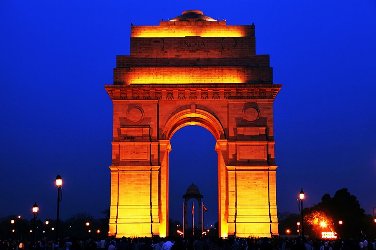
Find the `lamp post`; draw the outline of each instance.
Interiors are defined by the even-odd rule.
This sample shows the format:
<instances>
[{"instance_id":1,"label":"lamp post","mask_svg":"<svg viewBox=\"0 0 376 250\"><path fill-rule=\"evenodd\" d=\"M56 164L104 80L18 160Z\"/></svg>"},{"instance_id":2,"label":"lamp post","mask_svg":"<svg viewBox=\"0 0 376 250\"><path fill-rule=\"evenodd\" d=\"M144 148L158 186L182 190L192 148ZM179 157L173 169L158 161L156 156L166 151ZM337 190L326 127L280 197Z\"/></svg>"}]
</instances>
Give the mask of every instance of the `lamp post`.
<instances>
[{"instance_id":1,"label":"lamp post","mask_svg":"<svg viewBox=\"0 0 376 250\"><path fill-rule=\"evenodd\" d=\"M303 202L305 198L305 194L304 193L303 188L302 188L299 194L300 209L301 215L301 236L303 240L304 236L304 221L303 206Z\"/></svg>"},{"instance_id":2,"label":"lamp post","mask_svg":"<svg viewBox=\"0 0 376 250\"><path fill-rule=\"evenodd\" d=\"M57 189L57 211L56 228L56 241L60 240L59 239L59 223L60 207L60 203L62 200L62 186L63 182L61 176L57 174L55 182Z\"/></svg>"},{"instance_id":3,"label":"lamp post","mask_svg":"<svg viewBox=\"0 0 376 250\"><path fill-rule=\"evenodd\" d=\"M49 238L49 234L50 234L48 229L49 229L50 220L48 219L46 219L45 224L45 228L46 238L48 239Z\"/></svg>"},{"instance_id":4,"label":"lamp post","mask_svg":"<svg viewBox=\"0 0 376 250\"><path fill-rule=\"evenodd\" d=\"M86 227L88 238L90 238L90 234L91 232L90 227L90 223L88 220L85 224L87 228Z\"/></svg>"},{"instance_id":5,"label":"lamp post","mask_svg":"<svg viewBox=\"0 0 376 250\"><path fill-rule=\"evenodd\" d=\"M12 227L11 226L12 230L11 228L12 234L14 232L18 233L18 230L15 230L15 220L13 219L12 218L10 222ZM13 239L13 234L12 237ZM16 231L13 231L14 230Z\"/></svg>"},{"instance_id":6,"label":"lamp post","mask_svg":"<svg viewBox=\"0 0 376 250\"><path fill-rule=\"evenodd\" d=\"M340 238L343 238L342 231L343 222L344 221L340 220L338 222L339 228L338 230L339 232L338 231Z\"/></svg>"},{"instance_id":7,"label":"lamp post","mask_svg":"<svg viewBox=\"0 0 376 250\"><path fill-rule=\"evenodd\" d=\"M18 238L21 238L22 240L22 236L21 231L19 226L21 221L21 215L18 215L18 216L10 221L12 226L12 233L14 229L15 236Z\"/></svg>"},{"instance_id":8,"label":"lamp post","mask_svg":"<svg viewBox=\"0 0 376 250\"><path fill-rule=\"evenodd\" d=\"M35 202L33 206L32 207L32 212L34 217L33 218L33 225L34 223L33 227L34 233L33 231L34 235L34 245L36 242L36 221L37 215L39 211L39 208L36 202Z\"/></svg>"},{"instance_id":9,"label":"lamp post","mask_svg":"<svg viewBox=\"0 0 376 250\"><path fill-rule=\"evenodd\" d=\"M297 233L301 234L300 233L300 228L301 222L299 221L295 224L297 224Z\"/></svg>"}]
</instances>

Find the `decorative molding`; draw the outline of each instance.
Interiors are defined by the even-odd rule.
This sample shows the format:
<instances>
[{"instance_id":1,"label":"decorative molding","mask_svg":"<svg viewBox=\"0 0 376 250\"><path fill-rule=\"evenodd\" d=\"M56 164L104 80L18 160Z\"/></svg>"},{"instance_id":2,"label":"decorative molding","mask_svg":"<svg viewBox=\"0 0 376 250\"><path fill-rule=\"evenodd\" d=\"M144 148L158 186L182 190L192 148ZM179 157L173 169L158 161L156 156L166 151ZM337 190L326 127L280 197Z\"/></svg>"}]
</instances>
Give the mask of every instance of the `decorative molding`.
<instances>
[{"instance_id":1,"label":"decorative molding","mask_svg":"<svg viewBox=\"0 0 376 250\"><path fill-rule=\"evenodd\" d=\"M113 100L182 100L187 99L191 100L204 99L274 99L282 86L278 84L270 84L266 85L260 84L212 84L208 86L207 84L192 84L186 85L176 84L172 85L168 84L164 85L159 84L157 85L144 85L139 84L135 85L106 85L105 88L108 93Z\"/></svg>"}]
</instances>

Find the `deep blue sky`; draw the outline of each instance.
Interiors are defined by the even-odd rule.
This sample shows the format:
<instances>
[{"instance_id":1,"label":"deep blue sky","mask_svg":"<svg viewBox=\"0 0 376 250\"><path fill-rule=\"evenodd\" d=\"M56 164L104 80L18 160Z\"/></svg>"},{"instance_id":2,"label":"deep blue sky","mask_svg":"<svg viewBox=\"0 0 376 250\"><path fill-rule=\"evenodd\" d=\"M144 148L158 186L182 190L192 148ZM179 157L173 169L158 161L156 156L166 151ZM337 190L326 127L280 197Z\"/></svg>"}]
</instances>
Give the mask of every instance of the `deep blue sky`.
<instances>
[{"instance_id":1,"label":"deep blue sky","mask_svg":"<svg viewBox=\"0 0 376 250\"><path fill-rule=\"evenodd\" d=\"M81 211L99 217L109 204L109 168L111 156L112 104L104 89L104 84L111 83L116 54L129 54L130 25L157 25L160 20L174 17L188 9L201 9L208 15L234 25L256 23L257 54L270 54L276 83L282 83L283 87L275 102L275 132L278 169L278 206L280 212L297 212L296 195L302 186L306 190L308 206L317 203L325 192L332 194L339 188L348 187L369 214L376 205L375 194L376 186L376 103L374 97L376 90L376 5L375 0L351 1L300 0L278 1L259 0L229 1L188 1L103 1L96 0L76 1L28 1L4 0L0 3L0 144L0 217L12 214L20 214L31 217L30 208L36 200L41 208L40 217L55 217L56 195L54 180L58 173L64 177L64 197L62 205L62 217L66 218ZM171 186L178 197L172 206L180 208L180 196L186 189L185 183L197 182L207 200L209 208L208 218L214 221L216 208L216 178L205 180L193 174L178 182L179 168L188 168L191 158L181 155L183 151L192 151L207 168L199 168L205 176L215 175L216 161L213 137L205 130L186 127L174 135L171 159ZM198 142L191 139L199 136L203 139Z\"/></svg>"}]
</instances>

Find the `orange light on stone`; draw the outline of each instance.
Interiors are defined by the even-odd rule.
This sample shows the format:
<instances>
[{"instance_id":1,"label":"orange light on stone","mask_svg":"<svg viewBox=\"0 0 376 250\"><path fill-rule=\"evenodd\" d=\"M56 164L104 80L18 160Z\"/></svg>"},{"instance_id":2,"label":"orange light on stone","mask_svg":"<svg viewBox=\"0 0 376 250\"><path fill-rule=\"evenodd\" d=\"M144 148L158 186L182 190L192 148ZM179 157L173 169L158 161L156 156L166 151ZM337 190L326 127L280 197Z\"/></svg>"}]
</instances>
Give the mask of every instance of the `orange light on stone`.
<instances>
[{"instance_id":1,"label":"orange light on stone","mask_svg":"<svg viewBox=\"0 0 376 250\"><path fill-rule=\"evenodd\" d=\"M274 99L279 90L272 83L272 72L268 56L256 55L254 29L254 25L227 26L225 21L217 21L204 15L199 11L189 11L169 21L162 21L159 26L132 26L130 55L117 57L117 65L114 71L114 86L106 88L114 103L111 178L111 193L109 227L109 235L117 238L126 237L166 237L168 233L169 209L169 154L171 150L170 140L176 131L186 126L200 126L210 131L216 139L215 149L218 156L218 231L220 237L270 237L278 234L278 223L276 197L276 166L274 162L273 116L272 107ZM247 123L258 120L255 124Z\"/></svg>"},{"instance_id":2,"label":"orange light on stone","mask_svg":"<svg viewBox=\"0 0 376 250\"><path fill-rule=\"evenodd\" d=\"M112 222L115 218L110 217L110 222L109 226L110 236L123 237L151 237L151 213L156 222L154 224L156 229L152 234L159 234L160 237L166 237L167 233L163 228L167 228L167 220L163 218L158 221L158 176L157 167L152 173L151 179L150 177L150 168L133 166L128 168L113 168L112 171L112 176L117 176L118 178L111 177L119 181L119 185L116 184L122 194L119 198L119 204L128 204L125 206L110 206L110 215L118 215L117 224ZM112 190L111 198L116 197L117 188ZM150 197L152 197L152 206L145 206L145 204L150 204ZM137 155L136 158L144 155ZM120 169L118 173L115 169ZM137 189L137 193L133 191ZM160 226L161 228L157 231Z\"/></svg>"},{"instance_id":3,"label":"orange light on stone","mask_svg":"<svg viewBox=\"0 0 376 250\"><path fill-rule=\"evenodd\" d=\"M218 25L214 26L177 26L170 25L166 26L132 26L131 37L145 37L143 38L152 37L156 38L161 37L186 37L190 36L203 37L245 37L247 34L247 29L243 26L222 26Z\"/></svg>"},{"instance_id":4,"label":"orange light on stone","mask_svg":"<svg viewBox=\"0 0 376 250\"><path fill-rule=\"evenodd\" d=\"M207 84L218 83L245 83L247 80L246 73L242 68L232 67L224 67L220 68L210 67L184 67L183 69L177 68L162 67L154 68L135 68L131 69L125 77L125 82L132 84L179 84L198 83L202 84L209 83ZM158 71L158 74L154 73Z\"/></svg>"}]
</instances>

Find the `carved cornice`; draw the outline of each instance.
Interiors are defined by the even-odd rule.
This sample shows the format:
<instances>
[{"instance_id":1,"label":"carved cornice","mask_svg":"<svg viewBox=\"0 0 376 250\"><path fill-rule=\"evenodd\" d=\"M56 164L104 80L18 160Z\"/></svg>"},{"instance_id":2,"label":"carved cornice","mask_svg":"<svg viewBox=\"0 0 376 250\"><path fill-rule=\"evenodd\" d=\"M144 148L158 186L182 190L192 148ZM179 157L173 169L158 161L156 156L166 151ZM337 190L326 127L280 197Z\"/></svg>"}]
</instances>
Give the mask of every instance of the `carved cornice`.
<instances>
[{"instance_id":1,"label":"carved cornice","mask_svg":"<svg viewBox=\"0 0 376 250\"><path fill-rule=\"evenodd\" d=\"M211 99L215 100L222 99L274 99L281 88L281 84L138 84L136 85L105 85L105 88L112 100L193 100L202 99L200 100Z\"/></svg>"}]
</instances>

